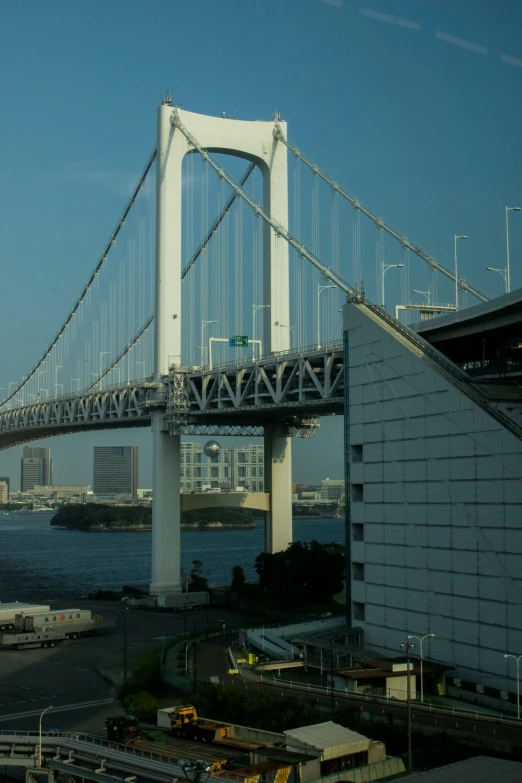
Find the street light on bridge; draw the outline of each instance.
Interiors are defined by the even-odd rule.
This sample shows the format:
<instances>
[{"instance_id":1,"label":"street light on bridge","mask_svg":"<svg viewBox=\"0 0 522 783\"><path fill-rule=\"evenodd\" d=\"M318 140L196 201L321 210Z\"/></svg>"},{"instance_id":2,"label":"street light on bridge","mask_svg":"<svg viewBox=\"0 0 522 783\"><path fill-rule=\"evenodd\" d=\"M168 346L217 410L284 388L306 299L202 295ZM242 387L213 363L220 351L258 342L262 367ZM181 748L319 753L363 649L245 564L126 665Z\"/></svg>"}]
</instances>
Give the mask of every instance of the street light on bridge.
<instances>
[{"instance_id":1,"label":"street light on bridge","mask_svg":"<svg viewBox=\"0 0 522 783\"><path fill-rule=\"evenodd\" d=\"M522 207L513 207L505 206L506 230L506 285L507 293L509 293L511 288L510 281L510 262L509 239L509 230L508 215L509 211L521 211Z\"/></svg>"},{"instance_id":2,"label":"street light on bridge","mask_svg":"<svg viewBox=\"0 0 522 783\"><path fill-rule=\"evenodd\" d=\"M259 305L253 304L252 327L252 339L253 359L255 359L255 316L258 310L268 308L271 306L268 304ZM261 350L260 353L261 356Z\"/></svg>"},{"instance_id":3,"label":"street light on bridge","mask_svg":"<svg viewBox=\"0 0 522 783\"><path fill-rule=\"evenodd\" d=\"M403 268L405 264L386 264L382 263L381 268L381 274L382 272L381 281L381 285L382 289L381 294L382 301L381 302L383 309L385 306L385 274L389 269L394 268Z\"/></svg>"},{"instance_id":4,"label":"street light on bridge","mask_svg":"<svg viewBox=\"0 0 522 783\"><path fill-rule=\"evenodd\" d=\"M101 392L102 386L102 360L105 355L110 355L113 353L110 351L101 351L100 353L99 376L99 389Z\"/></svg>"},{"instance_id":5,"label":"street light on bridge","mask_svg":"<svg viewBox=\"0 0 522 783\"><path fill-rule=\"evenodd\" d=\"M415 289L412 289L411 292L414 293L425 296L427 301L427 302L428 307L431 303L431 293L428 289L428 291L423 291Z\"/></svg>"},{"instance_id":6,"label":"street light on bridge","mask_svg":"<svg viewBox=\"0 0 522 783\"><path fill-rule=\"evenodd\" d=\"M504 269L488 267L485 269L488 271L494 271L498 273L503 277L505 284L505 292L507 293L509 292L508 283L507 269L508 268Z\"/></svg>"},{"instance_id":7,"label":"street light on bridge","mask_svg":"<svg viewBox=\"0 0 522 783\"><path fill-rule=\"evenodd\" d=\"M207 325L219 323L217 320L203 320L202 318L201 323L201 366L205 365L204 364L205 356L206 351L204 345L204 330Z\"/></svg>"},{"instance_id":8,"label":"street light on bridge","mask_svg":"<svg viewBox=\"0 0 522 783\"><path fill-rule=\"evenodd\" d=\"M455 275L455 291L456 307L456 311L460 310L459 309L458 290L458 268L457 245L457 240L460 239L467 240L469 236L465 235L454 235L454 253Z\"/></svg>"},{"instance_id":9,"label":"street light on bridge","mask_svg":"<svg viewBox=\"0 0 522 783\"><path fill-rule=\"evenodd\" d=\"M322 285L318 284L317 303L317 346L318 350L321 347L320 342L320 295L324 290L329 289L333 289L337 287L333 285Z\"/></svg>"}]
</instances>

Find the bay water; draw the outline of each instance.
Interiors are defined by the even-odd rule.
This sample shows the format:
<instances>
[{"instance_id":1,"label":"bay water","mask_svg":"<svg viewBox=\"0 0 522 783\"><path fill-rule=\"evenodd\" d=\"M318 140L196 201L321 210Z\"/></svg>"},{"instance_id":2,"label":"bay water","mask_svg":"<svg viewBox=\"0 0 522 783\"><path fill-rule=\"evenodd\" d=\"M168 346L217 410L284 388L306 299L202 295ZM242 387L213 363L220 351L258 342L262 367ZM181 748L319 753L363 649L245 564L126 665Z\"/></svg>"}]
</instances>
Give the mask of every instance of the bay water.
<instances>
[{"instance_id":1,"label":"bay water","mask_svg":"<svg viewBox=\"0 0 522 783\"><path fill-rule=\"evenodd\" d=\"M94 533L54 529L49 525L53 513L39 512L35 513L11 512L6 515L0 513L0 601L40 601L44 599L81 597L93 590L120 590L124 584L146 586L150 580L151 552L151 532L126 532ZM263 549L264 540L263 521L257 520L255 529L235 530L181 531L182 566L188 575L194 559L202 560L204 575L211 584L230 585L232 568L236 565L243 566L247 579L256 578L254 563L256 557ZM293 524L293 541L344 542L344 519L319 518L315 519L294 519Z\"/></svg>"}]
</instances>

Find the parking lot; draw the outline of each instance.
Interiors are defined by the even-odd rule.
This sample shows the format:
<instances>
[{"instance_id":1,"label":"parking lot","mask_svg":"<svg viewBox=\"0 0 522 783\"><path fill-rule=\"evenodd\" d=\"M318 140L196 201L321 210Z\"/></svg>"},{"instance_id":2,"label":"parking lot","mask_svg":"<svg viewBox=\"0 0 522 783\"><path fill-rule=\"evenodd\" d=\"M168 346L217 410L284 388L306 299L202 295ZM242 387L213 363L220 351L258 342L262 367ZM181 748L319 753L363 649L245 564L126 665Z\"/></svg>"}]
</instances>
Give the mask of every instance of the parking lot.
<instances>
[{"instance_id":1,"label":"parking lot","mask_svg":"<svg viewBox=\"0 0 522 783\"><path fill-rule=\"evenodd\" d=\"M53 708L44 716L44 727L101 734L104 730L104 717L123 711L118 702L114 685L123 681L125 605L118 602L80 600L68 603L68 607L91 609L92 613L115 619L116 627L103 634L65 642L51 649L0 650L0 730L17 729L37 730L40 713L51 704ZM127 616L127 636L129 674L137 661L147 652L158 648L167 636L184 633L205 632L207 625L207 614L206 610L175 613L129 608ZM212 628L238 624L241 619L239 615L211 607L208 612L208 624ZM50 602L53 609L65 608L63 603Z\"/></svg>"}]
</instances>

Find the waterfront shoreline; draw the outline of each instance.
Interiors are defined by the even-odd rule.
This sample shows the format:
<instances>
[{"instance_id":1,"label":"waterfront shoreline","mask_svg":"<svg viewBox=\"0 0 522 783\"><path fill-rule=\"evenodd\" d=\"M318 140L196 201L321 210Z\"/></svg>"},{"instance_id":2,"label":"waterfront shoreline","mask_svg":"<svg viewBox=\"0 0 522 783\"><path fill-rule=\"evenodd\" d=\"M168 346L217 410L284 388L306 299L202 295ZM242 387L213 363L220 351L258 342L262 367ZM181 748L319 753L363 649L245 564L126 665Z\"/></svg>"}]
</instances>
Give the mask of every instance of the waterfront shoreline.
<instances>
[{"instance_id":1,"label":"waterfront shoreline","mask_svg":"<svg viewBox=\"0 0 522 783\"><path fill-rule=\"evenodd\" d=\"M93 526L89 528L84 528L54 525L50 525L52 529L73 532L102 533L125 533L130 532L139 533L152 531L152 525L148 526L132 527L133 526L117 527ZM230 524L214 524L207 525L181 525L181 531L208 532L230 530L249 530L256 529L255 523L238 525Z\"/></svg>"}]
</instances>

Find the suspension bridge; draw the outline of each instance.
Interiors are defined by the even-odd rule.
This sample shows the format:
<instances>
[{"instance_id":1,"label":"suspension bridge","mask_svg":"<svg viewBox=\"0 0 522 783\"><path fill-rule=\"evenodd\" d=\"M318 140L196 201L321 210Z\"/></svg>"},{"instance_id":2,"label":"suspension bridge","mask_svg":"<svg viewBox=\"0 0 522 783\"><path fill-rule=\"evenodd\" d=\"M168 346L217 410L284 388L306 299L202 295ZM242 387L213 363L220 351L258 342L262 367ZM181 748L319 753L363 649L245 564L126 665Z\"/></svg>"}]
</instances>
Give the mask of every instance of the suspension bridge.
<instances>
[{"instance_id":1,"label":"suspension bridge","mask_svg":"<svg viewBox=\"0 0 522 783\"><path fill-rule=\"evenodd\" d=\"M276 114L271 121L248 121L196 114L177 108L169 98L159 106L157 143L108 242L77 299L47 349L20 382L11 382L0 406L0 449L50 436L102 428L151 427L153 435L153 530L151 593L159 595L180 589L180 439L182 435L256 435L264 437L266 490L271 499L266 521L266 550L279 552L292 540L291 487L291 438L313 436L321 415L343 414L346 369L342 338L342 307L348 300L364 308L383 327L431 357L449 375L455 368L402 321L390 315L392 296L385 297L386 272L396 269L396 314L407 320L409 310L417 309L428 316L467 305L467 297L486 302L486 295L377 217L288 141L286 124ZM420 302L411 302L411 290L426 297Z\"/></svg>"}]
</instances>

